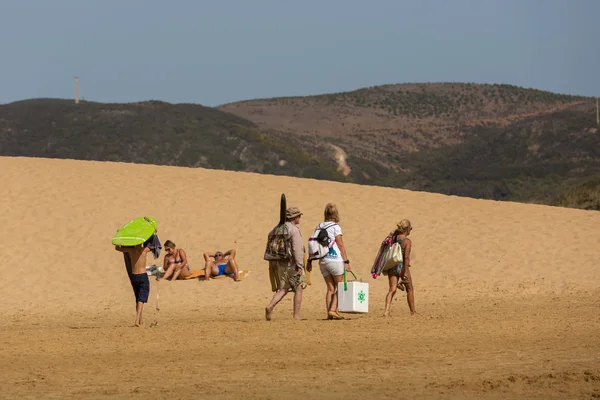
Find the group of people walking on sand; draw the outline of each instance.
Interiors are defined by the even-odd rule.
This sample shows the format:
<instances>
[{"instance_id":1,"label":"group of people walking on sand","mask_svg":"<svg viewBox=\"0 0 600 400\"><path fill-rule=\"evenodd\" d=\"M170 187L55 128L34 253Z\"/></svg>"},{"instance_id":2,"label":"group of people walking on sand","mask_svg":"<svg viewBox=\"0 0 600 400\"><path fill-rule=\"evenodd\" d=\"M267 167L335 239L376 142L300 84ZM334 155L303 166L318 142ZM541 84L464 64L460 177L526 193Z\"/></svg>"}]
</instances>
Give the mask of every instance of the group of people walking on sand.
<instances>
[{"instance_id":1,"label":"group of people walking on sand","mask_svg":"<svg viewBox=\"0 0 600 400\"><path fill-rule=\"evenodd\" d=\"M291 255L289 259L279 260L269 260L269 273L273 297L265 309L265 317L268 322L272 319L274 308L289 292L294 292L293 305L293 319L298 320L302 319L300 315L303 291L306 287L306 271L311 272L313 260L309 257L305 266L305 250L299 225L303 214L297 207L291 207L286 209L286 228L291 241ZM323 257L319 259L319 268L327 287L325 296L326 316L327 320L336 320L345 319L338 313L338 300L337 291L338 283L343 281L344 271L350 271L351 267L340 224L339 212L335 204L329 203L324 208L324 221L317 226L315 232L323 228L327 233L330 245L328 253ZM388 276L389 284L389 290L386 296L384 316L390 316L392 301L398 290L406 291L408 304L411 314L416 314L414 302L414 290L409 267L412 243L408 237L413 229L409 220L404 219L397 224L396 229L388 235L388 239L393 243L399 243L402 250L402 262L382 273ZM279 225L272 229L268 236L271 241L280 229Z\"/></svg>"},{"instance_id":2,"label":"group of people walking on sand","mask_svg":"<svg viewBox=\"0 0 600 400\"><path fill-rule=\"evenodd\" d=\"M268 234L268 241L276 240L279 233L285 230L285 240L289 245L285 256L277 259L269 259L269 275L273 297L265 309L265 317L268 322L272 319L275 307L289 292L293 292L293 319L300 320L303 289L307 288L306 272L311 272L314 259L305 257L306 253L301 232L299 227L303 213L296 207L290 207L285 210L285 224L276 226ZM343 282L344 271L351 271L347 249L344 242L339 213L336 204L328 203L324 210L324 220L314 229L325 231L329 245L327 253L318 259L320 271L326 283L325 306L327 320L340 320L345 318L338 313L338 298L337 291L338 283ZM391 243L399 243L402 250L402 262L382 272L388 276L389 290L386 296L384 317L390 315L392 301L398 290L406 291L408 304L411 314L415 314L414 291L410 271L410 262L412 243L408 237L413 228L409 220L403 219L385 240ZM146 254L152 251L158 257L157 247L161 248L155 236L142 245L136 246L115 246L116 250L123 253L129 278L136 300L136 315L135 326L141 326L143 306L148 300L150 288L146 265ZM177 279L189 276L191 271L186 252L168 239L165 243L164 272L163 279ZM205 279L224 274L231 274L239 282L239 271L235 259L236 253L234 249L224 252L204 253L205 265Z\"/></svg>"}]
</instances>

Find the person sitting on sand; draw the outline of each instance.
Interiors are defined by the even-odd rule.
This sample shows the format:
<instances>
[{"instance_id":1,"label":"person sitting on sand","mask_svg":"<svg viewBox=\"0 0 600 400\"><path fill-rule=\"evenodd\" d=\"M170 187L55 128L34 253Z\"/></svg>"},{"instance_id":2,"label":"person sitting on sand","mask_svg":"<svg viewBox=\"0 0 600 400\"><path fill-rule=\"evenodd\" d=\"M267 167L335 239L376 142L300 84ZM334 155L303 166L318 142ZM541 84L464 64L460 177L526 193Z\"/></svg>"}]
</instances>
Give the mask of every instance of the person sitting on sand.
<instances>
[{"instance_id":1,"label":"person sitting on sand","mask_svg":"<svg viewBox=\"0 0 600 400\"><path fill-rule=\"evenodd\" d=\"M164 259L163 268L165 272L163 279L172 280L182 279L190 275L191 271L188 263L187 256L184 250L176 247L175 243L167 239L164 244L166 253Z\"/></svg>"},{"instance_id":2,"label":"person sitting on sand","mask_svg":"<svg viewBox=\"0 0 600 400\"><path fill-rule=\"evenodd\" d=\"M237 250L233 249L225 252L217 251L213 254L207 252L204 253L205 265L205 280L209 281L211 277L226 275L232 274L235 281L240 281L239 270L235 258Z\"/></svg>"},{"instance_id":3,"label":"person sitting on sand","mask_svg":"<svg viewBox=\"0 0 600 400\"><path fill-rule=\"evenodd\" d=\"M389 291L386 297L385 309L384 316L390 316L391 310L391 305L393 298L396 293L398 288L407 292L407 300L411 315L416 314L414 302L414 290L411 277L410 268L410 261L412 242L408 237L413 229L409 220L404 219L397 224L396 230L390 233L392 239L392 243L400 243L403 257L403 262L392 268L382 273L388 276L389 284Z\"/></svg>"}]
</instances>

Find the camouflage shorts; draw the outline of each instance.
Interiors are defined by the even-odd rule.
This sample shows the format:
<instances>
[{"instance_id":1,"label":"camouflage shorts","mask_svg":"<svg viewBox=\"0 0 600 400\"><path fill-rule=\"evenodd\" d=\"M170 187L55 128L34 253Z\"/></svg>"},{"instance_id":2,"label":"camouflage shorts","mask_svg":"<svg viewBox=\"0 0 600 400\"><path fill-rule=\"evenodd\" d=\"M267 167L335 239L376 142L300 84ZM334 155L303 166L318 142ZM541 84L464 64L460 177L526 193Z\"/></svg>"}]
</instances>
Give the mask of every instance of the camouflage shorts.
<instances>
[{"instance_id":1,"label":"camouflage shorts","mask_svg":"<svg viewBox=\"0 0 600 400\"><path fill-rule=\"evenodd\" d=\"M291 290L295 292L297 287L301 285L302 289L306 287L306 282L304 270L301 270L300 273L286 261L269 261L269 274L272 290L274 292L283 289Z\"/></svg>"}]
</instances>

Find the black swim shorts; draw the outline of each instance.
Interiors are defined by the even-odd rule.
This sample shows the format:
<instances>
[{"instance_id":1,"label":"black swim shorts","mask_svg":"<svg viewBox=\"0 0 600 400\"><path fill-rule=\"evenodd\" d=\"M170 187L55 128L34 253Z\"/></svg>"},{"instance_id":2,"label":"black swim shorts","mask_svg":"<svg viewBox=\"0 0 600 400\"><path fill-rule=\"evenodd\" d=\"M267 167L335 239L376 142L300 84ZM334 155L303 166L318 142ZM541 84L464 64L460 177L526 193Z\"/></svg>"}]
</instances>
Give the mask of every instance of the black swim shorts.
<instances>
[{"instance_id":1,"label":"black swim shorts","mask_svg":"<svg viewBox=\"0 0 600 400\"><path fill-rule=\"evenodd\" d=\"M129 276L130 280L135 296L137 302L147 303L149 295L150 289L150 285L147 273L143 273L141 274L130 274Z\"/></svg>"}]
</instances>

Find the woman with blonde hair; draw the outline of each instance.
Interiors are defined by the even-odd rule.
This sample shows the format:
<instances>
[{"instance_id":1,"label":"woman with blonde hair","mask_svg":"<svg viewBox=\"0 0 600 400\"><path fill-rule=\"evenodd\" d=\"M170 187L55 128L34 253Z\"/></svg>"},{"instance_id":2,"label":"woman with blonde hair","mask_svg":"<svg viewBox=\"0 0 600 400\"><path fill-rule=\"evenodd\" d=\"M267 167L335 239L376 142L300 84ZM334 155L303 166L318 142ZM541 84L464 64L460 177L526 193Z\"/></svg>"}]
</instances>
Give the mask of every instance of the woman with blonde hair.
<instances>
[{"instance_id":1,"label":"woman with blonde hair","mask_svg":"<svg viewBox=\"0 0 600 400\"><path fill-rule=\"evenodd\" d=\"M412 316L416 313L414 302L414 291L410 271L410 261L412 242L408 237L413 229L410 220L404 219L397 224L397 228L390 234L392 240L392 244L399 243L402 250L403 261L399 264L388 270L382 273L388 276L389 284L389 291L386 297L385 309L384 316L390 316L391 310L391 305L393 298L396 293L398 288L407 292L407 302Z\"/></svg>"},{"instance_id":2,"label":"woman with blonde hair","mask_svg":"<svg viewBox=\"0 0 600 400\"><path fill-rule=\"evenodd\" d=\"M325 229L329 240L329 251L327 255L319 260L320 269L327 286L326 299L327 320L337 320L344 319L338 312L338 307L337 284L343 281L344 270L350 271L351 270L342 236L342 230L339 224L340 219L338 210L335 204L329 203L325 206L324 213L324 222L320 223L315 229ZM307 268L309 272L313 269L310 259Z\"/></svg>"}]
</instances>

